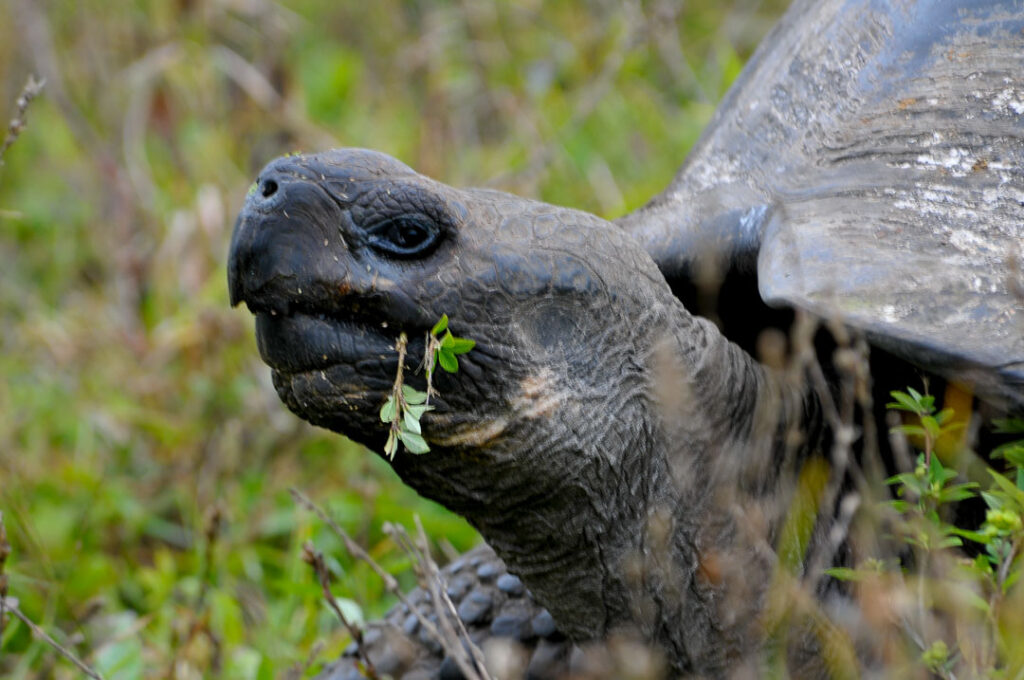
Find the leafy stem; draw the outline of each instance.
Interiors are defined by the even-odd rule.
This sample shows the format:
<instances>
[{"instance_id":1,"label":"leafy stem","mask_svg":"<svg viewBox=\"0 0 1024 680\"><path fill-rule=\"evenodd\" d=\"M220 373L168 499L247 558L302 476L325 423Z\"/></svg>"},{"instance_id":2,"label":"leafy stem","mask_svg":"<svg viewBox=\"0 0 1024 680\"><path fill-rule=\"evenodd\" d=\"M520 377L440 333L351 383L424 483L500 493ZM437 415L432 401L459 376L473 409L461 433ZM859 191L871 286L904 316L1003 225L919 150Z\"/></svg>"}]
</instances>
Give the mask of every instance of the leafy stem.
<instances>
[{"instance_id":1,"label":"leafy stem","mask_svg":"<svg viewBox=\"0 0 1024 680\"><path fill-rule=\"evenodd\" d=\"M897 391L889 392L895 401L888 403L886 407L911 413L917 417L919 424L907 424L894 428L908 436L920 437L923 442L924 462L926 468L930 468L935 444L943 433L963 426L952 422L953 410L949 408L936 412L934 395L923 395L909 386L907 392Z\"/></svg>"},{"instance_id":2,"label":"leafy stem","mask_svg":"<svg viewBox=\"0 0 1024 680\"><path fill-rule=\"evenodd\" d=\"M427 334L424 362L427 384L426 393L404 384L404 363L407 351L408 337L403 331L395 345L398 356L398 366L391 394L380 409L380 420L390 425L384 453L393 460L400 442L412 454L425 454L431 449L422 435L421 417L427 412L435 408L429 404L430 397L436 393L433 384L434 371L437 365L450 374L458 371L457 355L464 354L472 350L476 343L472 340L455 337L448 329L448 318L445 313Z\"/></svg>"},{"instance_id":3,"label":"leafy stem","mask_svg":"<svg viewBox=\"0 0 1024 680\"><path fill-rule=\"evenodd\" d=\"M425 412L434 408L426 404L427 395L404 383L404 364L408 340L406 335L403 331L395 345L399 355L396 378L390 395L380 410L380 418L382 422L391 424L385 446L385 453L391 460L396 455L400 441L413 454L422 454L429 451L429 446L422 436L420 419Z\"/></svg>"},{"instance_id":4,"label":"leafy stem","mask_svg":"<svg viewBox=\"0 0 1024 680\"><path fill-rule=\"evenodd\" d=\"M448 328L449 320L447 314L443 314L426 336L426 346L424 360L424 365L427 381L427 404L430 397L436 393L433 387L433 376L435 368L439 365L445 372L456 373L459 367L457 355L468 353L475 347L475 341L454 336Z\"/></svg>"}]
</instances>

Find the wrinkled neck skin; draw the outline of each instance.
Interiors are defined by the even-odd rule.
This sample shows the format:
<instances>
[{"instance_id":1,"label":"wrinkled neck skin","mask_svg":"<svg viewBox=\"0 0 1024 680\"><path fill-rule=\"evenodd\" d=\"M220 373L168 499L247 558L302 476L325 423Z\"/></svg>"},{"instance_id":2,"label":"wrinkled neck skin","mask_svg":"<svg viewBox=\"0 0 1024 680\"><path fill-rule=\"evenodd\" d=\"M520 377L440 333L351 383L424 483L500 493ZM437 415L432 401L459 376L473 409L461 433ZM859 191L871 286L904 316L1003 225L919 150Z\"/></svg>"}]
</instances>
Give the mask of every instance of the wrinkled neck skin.
<instances>
[{"instance_id":1,"label":"wrinkled neck skin","mask_svg":"<svg viewBox=\"0 0 1024 680\"><path fill-rule=\"evenodd\" d=\"M663 645L674 671L718 675L756 648L756 619L774 562L771 547L787 505L796 467L816 437L805 434L796 445L791 433L816 427L816 402L768 371L728 340L708 321L692 316L673 298L646 311L632 326L641 335L632 342L599 344L595 354L606 367L614 366L617 384L588 384L588 372L573 374L572 361L519 365L510 357L501 370L519 376L520 389L500 423L453 440L445 450L423 456L398 456L393 465L405 482L467 518L554 616L562 630L577 640L596 639L621 630Z\"/></svg>"}]
</instances>

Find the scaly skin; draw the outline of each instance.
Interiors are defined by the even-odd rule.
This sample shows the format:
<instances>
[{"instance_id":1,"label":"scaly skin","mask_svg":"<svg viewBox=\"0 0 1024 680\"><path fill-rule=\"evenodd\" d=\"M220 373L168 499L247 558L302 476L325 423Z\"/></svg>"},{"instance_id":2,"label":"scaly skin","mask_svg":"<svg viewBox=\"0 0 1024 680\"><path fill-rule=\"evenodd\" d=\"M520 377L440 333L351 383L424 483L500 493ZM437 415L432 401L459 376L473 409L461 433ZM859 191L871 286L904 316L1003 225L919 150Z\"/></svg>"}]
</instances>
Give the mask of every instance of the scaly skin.
<instances>
[{"instance_id":1,"label":"scaly skin","mask_svg":"<svg viewBox=\"0 0 1024 680\"><path fill-rule=\"evenodd\" d=\"M554 617L561 631L580 642L626 628L663 647L675 671L720 675L757 647L756 619L772 567L770 554L796 465L816 440L819 419L815 400L766 371L703 319L690 315L673 295L653 261L624 231L591 215L491 191L454 189L420 176L393 159L372 151L345 149L279 159L264 169L239 218L231 247L229 278L232 303L245 302L255 314L259 346L282 400L299 416L382 451L387 428L377 416L397 374L395 341L400 330L410 337L407 380L422 389L423 379L412 372L422 357L425 331L445 312L456 335L477 340L457 374L437 373L435 410L423 416L423 432L432 450L423 456L400 451L391 464L406 484L467 518Z\"/></svg>"}]
</instances>

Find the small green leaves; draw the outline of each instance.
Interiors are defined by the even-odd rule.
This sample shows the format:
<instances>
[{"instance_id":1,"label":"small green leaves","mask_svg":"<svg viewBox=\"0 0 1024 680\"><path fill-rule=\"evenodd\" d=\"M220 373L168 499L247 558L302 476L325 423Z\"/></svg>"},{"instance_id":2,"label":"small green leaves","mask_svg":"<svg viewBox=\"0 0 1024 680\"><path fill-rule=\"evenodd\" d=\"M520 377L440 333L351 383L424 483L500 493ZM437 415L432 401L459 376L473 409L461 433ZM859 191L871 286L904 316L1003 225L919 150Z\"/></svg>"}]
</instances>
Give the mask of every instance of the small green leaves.
<instances>
[{"instance_id":1,"label":"small green leaves","mask_svg":"<svg viewBox=\"0 0 1024 680\"><path fill-rule=\"evenodd\" d=\"M442 369L449 373L457 373L459 366L457 355L465 354L472 350L477 343L473 340L455 337L448 328L449 320L445 313L432 328L427 335L424 363L427 380L427 392L428 398L434 394L433 385L433 376L435 368L439 365Z\"/></svg>"},{"instance_id":2,"label":"small green leaves","mask_svg":"<svg viewBox=\"0 0 1024 680\"><path fill-rule=\"evenodd\" d=\"M991 453L992 458L1002 458L1018 469L1017 482L1018 488L1024 490L1024 439L1019 439L999 445ZM1002 419L994 421L996 434L1024 434L1024 418L1012 418L1010 419Z\"/></svg>"},{"instance_id":3,"label":"small green leaves","mask_svg":"<svg viewBox=\"0 0 1024 680\"><path fill-rule=\"evenodd\" d=\"M922 664L934 673L946 676L950 662L950 652L946 643L942 640L936 640L929 648L923 651L920 658Z\"/></svg>"},{"instance_id":4,"label":"small green leaves","mask_svg":"<svg viewBox=\"0 0 1024 680\"><path fill-rule=\"evenodd\" d=\"M448 315L442 315L441 319L433 327L427 338L427 369L428 385L430 384L434 367L438 365L448 373L456 373L459 367L457 355L465 354L472 350L476 344L474 340L456 337L448 329Z\"/></svg>"},{"instance_id":5,"label":"small green leaves","mask_svg":"<svg viewBox=\"0 0 1024 680\"><path fill-rule=\"evenodd\" d=\"M405 357L407 345L407 335L403 332L396 343L396 349L399 353L398 368L391 394L381 407L379 415L381 421L390 424L388 435L384 449L385 454L392 460L396 454L400 442L412 454L422 454L429 451L429 446L422 435L422 427L420 420L425 413L434 408L426 404L428 394L403 383Z\"/></svg>"},{"instance_id":6,"label":"small green leaves","mask_svg":"<svg viewBox=\"0 0 1024 680\"><path fill-rule=\"evenodd\" d=\"M419 455L429 452L429 446L420 434L408 431L403 429L398 435L402 442L410 453Z\"/></svg>"},{"instance_id":7,"label":"small green leaves","mask_svg":"<svg viewBox=\"0 0 1024 680\"><path fill-rule=\"evenodd\" d=\"M864 573L856 569L845 567L834 567L823 570L825 574L839 581L857 581L862 580L866 577Z\"/></svg>"},{"instance_id":8,"label":"small green leaves","mask_svg":"<svg viewBox=\"0 0 1024 680\"><path fill-rule=\"evenodd\" d=\"M435 363L449 373L457 373L459 365L456 355L468 353L475 347L475 341L453 336L450 331L446 331L444 336L438 341L435 334L431 336Z\"/></svg>"},{"instance_id":9,"label":"small green leaves","mask_svg":"<svg viewBox=\"0 0 1024 680\"><path fill-rule=\"evenodd\" d=\"M380 412L380 421L392 424L385 446L385 452L392 460L397 452L399 442L403 444L409 452L417 455L429 452L429 446L422 435L422 426L420 420L427 411L433 410L433 406L425 405L426 394L407 385L401 385L397 399L394 393L387 399Z\"/></svg>"},{"instance_id":10,"label":"small green leaves","mask_svg":"<svg viewBox=\"0 0 1024 680\"><path fill-rule=\"evenodd\" d=\"M930 395L922 395L912 388L908 388L908 392L893 391L889 394L897 401L886 404L887 408L907 411L919 415L926 415L934 412L934 396Z\"/></svg>"},{"instance_id":11,"label":"small green leaves","mask_svg":"<svg viewBox=\"0 0 1024 680\"><path fill-rule=\"evenodd\" d=\"M1005 473L991 468L986 469L992 480L984 491L974 482L958 483L959 472L951 466L946 468L932 449L943 436L964 426L964 418L955 418L952 409L937 410L934 397L909 389L905 392L892 392L893 401L887 407L912 414L912 418L892 429L910 436L909 443L921 450L913 471L896 475L887 480L899 498L887 504L899 516L893 526L900 541L915 549L922 564L932 560L931 553L959 547L967 540L983 547L971 560L963 559L962 553L950 553L957 559L956 578L939 579L943 587L953 586L965 601L990 621L1001 621L1010 607L1016 606L1007 599L1024 572L1021 557L1024 546L1024 439L1005 443L990 453L992 458L1003 458L1007 464ZM919 663L933 673L943 677L955 677L951 670L961 661L961 650L940 640L928 644L921 642ZM976 529L961 528L951 523L951 505L979 495L986 505L985 521ZM997 433L1014 435L1024 432L1024 420L995 421ZM855 570L829 570L829 575L841 580L856 581L867 574L863 568ZM927 600L926 590L920 590L921 607Z\"/></svg>"},{"instance_id":12,"label":"small green leaves","mask_svg":"<svg viewBox=\"0 0 1024 680\"><path fill-rule=\"evenodd\" d=\"M403 418L402 425L403 429L417 435L421 435L422 431L419 419L408 410L406 410Z\"/></svg>"},{"instance_id":13,"label":"small green leaves","mask_svg":"<svg viewBox=\"0 0 1024 680\"><path fill-rule=\"evenodd\" d=\"M400 334L396 349L399 353L398 369L392 393L381 407L379 416L381 421L391 424L384 450L387 456L393 460L401 443L412 454L423 454L429 452L429 445L423 435L421 417L435 407L429 405L429 398L433 394L432 377L434 365L440 365L446 372L455 373L459 369L456 355L468 353L475 345L475 341L456 337L448 330L449 317L444 313L427 335L424 362L427 378L427 391L420 391L404 383L403 377L407 338L404 332ZM437 338L443 332L443 337Z\"/></svg>"},{"instance_id":14,"label":"small green leaves","mask_svg":"<svg viewBox=\"0 0 1024 680\"><path fill-rule=\"evenodd\" d=\"M400 441L412 453L420 454L429 451L429 446L423 438L420 420L424 413L434 408L423 403L426 399L426 394L406 385L401 385L401 398L396 398L394 394L387 399L380 411L381 422L392 424L392 428L385 447L385 453L393 459Z\"/></svg>"},{"instance_id":15,"label":"small green leaves","mask_svg":"<svg viewBox=\"0 0 1024 680\"><path fill-rule=\"evenodd\" d=\"M936 444L943 435L947 435L965 427L966 423L955 421L953 409L947 408L936 413L934 395L923 395L912 388L908 388L907 392L897 391L889 392L895 401L888 403L886 407L910 413L917 417L917 423L907 423L893 427L891 431L900 432L906 436L920 438L923 442L925 466L929 465L932 459L932 454Z\"/></svg>"},{"instance_id":16,"label":"small green leaves","mask_svg":"<svg viewBox=\"0 0 1024 680\"><path fill-rule=\"evenodd\" d=\"M410 453L421 454L429 452L429 446L422 435L422 426L419 420L425 412L433 409L433 407L424 405L403 405L403 400L396 401L394 396L388 398L381 410L380 416L382 421L392 425L385 446L385 452L392 460L397 452L399 443L403 444Z\"/></svg>"},{"instance_id":17,"label":"small green leaves","mask_svg":"<svg viewBox=\"0 0 1024 680\"><path fill-rule=\"evenodd\" d=\"M474 340L454 337L448 332L442 340L442 348L450 351L454 354L465 354L472 350L476 344Z\"/></svg>"},{"instance_id":18,"label":"small green leaves","mask_svg":"<svg viewBox=\"0 0 1024 680\"><path fill-rule=\"evenodd\" d=\"M380 413L380 420L385 423L390 423L395 420L395 418L397 411L397 404L393 396L390 396L381 408Z\"/></svg>"},{"instance_id":19,"label":"small green leaves","mask_svg":"<svg viewBox=\"0 0 1024 680\"><path fill-rule=\"evenodd\" d=\"M419 391L408 385L402 385L401 390L404 401L407 404L418 405L426 403L427 393Z\"/></svg>"},{"instance_id":20,"label":"small green leaves","mask_svg":"<svg viewBox=\"0 0 1024 680\"><path fill-rule=\"evenodd\" d=\"M976 496L974 490L978 487L978 483L948 484L959 475L955 470L943 466L937 457L932 457L931 461L926 463L924 454L920 454L914 472L896 475L886 480L888 484L897 486L897 494L901 497L907 497L916 500L919 510L926 514L937 505L964 500ZM893 506L902 511L909 509L908 504L896 500Z\"/></svg>"},{"instance_id":21,"label":"small green leaves","mask_svg":"<svg viewBox=\"0 0 1024 680\"><path fill-rule=\"evenodd\" d=\"M1024 434L1024 418L1009 418L1005 419L997 419L993 421L995 428L995 432L1003 434Z\"/></svg>"},{"instance_id":22,"label":"small green leaves","mask_svg":"<svg viewBox=\"0 0 1024 680\"><path fill-rule=\"evenodd\" d=\"M441 318L438 321L433 327L430 332L430 335L435 337L446 330L448 325L449 320L447 314L442 314Z\"/></svg>"},{"instance_id":23,"label":"small green leaves","mask_svg":"<svg viewBox=\"0 0 1024 680\"><path fill-rule=\"evenodd\" d=\"M458 368L458 362L453 353L443 350L438 350L437 357L437 362L446 372L453 373L457 372Z\"/></svg>"},{"instance_id":24,"label":"small green leaves","mask_svg":"<svg viewBox=\"0 0 1024 680\"><path fill-rule=\"evenodd\" d=\"M428 411L433 410L433 407L428 405L411 405L407 407L407 412L411 414L415 419L420 419L424 413Z\"/></svg>"}]
</instances>

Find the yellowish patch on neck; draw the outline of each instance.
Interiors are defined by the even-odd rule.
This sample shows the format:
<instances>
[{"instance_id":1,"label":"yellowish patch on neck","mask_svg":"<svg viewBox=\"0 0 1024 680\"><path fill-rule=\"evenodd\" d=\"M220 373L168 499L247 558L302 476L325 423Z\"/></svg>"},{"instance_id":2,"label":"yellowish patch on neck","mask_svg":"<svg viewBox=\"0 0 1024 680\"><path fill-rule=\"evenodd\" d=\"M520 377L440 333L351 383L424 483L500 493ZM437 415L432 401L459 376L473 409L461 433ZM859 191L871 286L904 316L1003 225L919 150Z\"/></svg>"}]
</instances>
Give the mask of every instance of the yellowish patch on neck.
<instances>
[{"instance_id":1,"label":"yellowish patch on neck","mask_svg":"<svg viewBox=\"0 0 1024 680\"><path fill-rule=\"evenodd\" d=\"M514 397L511 404L511 415L492 418L482 423L461 425L453 432L441 437L428 437L431 444L447 447L465 447L486 448L503 435L512 420L519 419L532 419L553 417L557 409L563 406L566 400L565 392L559 388L558 380L550 369L544 368L538 372L526 377L520 382L518 394Z\"/></svg>"},{"instance_id":2,"label":"yellowish patch on neck","mask_svg":"<svg viewBox=\"0 0 1024 680\"><path fill-rule=\"evenodd\" d=\"M466 426L447 436L439 438L431 438L431 443L446 447L457 447L461 446L483 448L489 445L496 439L503 434L508 424L507 418L496 418L477 425Z\"/></svg>"},{"instance_id":3,"label":"yellowish patch on neck","mask_svg":"<svg viewBox=\"0 0 1024 680\"><path fill-rule=\"evenodd\" d=\"M564 403L564 395L559 388L557 381L550 369L544 368L538 373L529 375L520 382L520 391L513 403L513 410L517 416L528 419L550 417L554 415L557 408Z\"/></svg>"}]
</instances>

